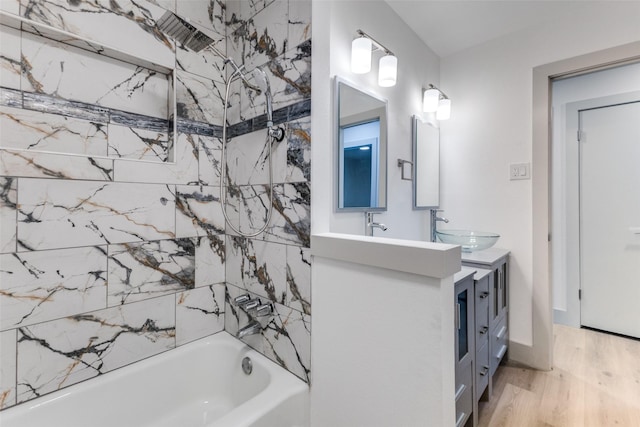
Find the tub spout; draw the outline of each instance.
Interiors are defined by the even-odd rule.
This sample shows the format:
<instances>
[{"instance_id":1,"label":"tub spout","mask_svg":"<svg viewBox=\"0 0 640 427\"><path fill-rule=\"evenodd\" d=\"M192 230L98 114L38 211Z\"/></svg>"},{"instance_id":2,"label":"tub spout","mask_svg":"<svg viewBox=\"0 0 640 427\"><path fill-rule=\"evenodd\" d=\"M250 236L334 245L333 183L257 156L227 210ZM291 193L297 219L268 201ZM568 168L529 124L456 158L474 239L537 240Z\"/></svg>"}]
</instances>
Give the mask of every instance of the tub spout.
<instances>
[{"instance_id":1,"label":"tub spout","mask_svg":"<svg viewBox=\"0 0 640 427\"><path fill-rule=\"evenodd\" d=\"M254 320L251 321L251 322L239 330L236 335L237 338L240 339L244 338L246 336L258 334L260 334L262 330L262 326L261 325L258 321Z\"/></svg>"}]
</instances>

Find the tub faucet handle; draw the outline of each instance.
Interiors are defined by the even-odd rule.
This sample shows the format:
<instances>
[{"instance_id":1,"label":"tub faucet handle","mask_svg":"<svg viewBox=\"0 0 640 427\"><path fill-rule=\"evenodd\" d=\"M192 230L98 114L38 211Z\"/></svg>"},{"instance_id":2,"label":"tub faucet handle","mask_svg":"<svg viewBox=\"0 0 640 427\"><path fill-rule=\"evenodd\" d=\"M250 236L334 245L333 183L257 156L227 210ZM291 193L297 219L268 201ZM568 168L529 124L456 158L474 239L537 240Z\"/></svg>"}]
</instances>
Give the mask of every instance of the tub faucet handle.
<instances>
[{"instance_id":1,"label":"tub faucet handle","mask_svg":"<svg viewBox=\"0 0 640 427\"><path fill-rule=\"evenodd\" d=\"M245 304L251 300L251 298L249 294L245 294L234 298L234 302L236 306L240 306L244 304Z\"/></svg>"},{"instance_id":2,"label":"tub faucet handle","mask_svg":"<svg viewBox=\"0 0 640 427\"><path fill-rule=\"evenodd\" d=\"M259 306L255 309L256 316L261 317L271 315L273 312L273 306L271 303L267 303Z\"/></svg>"},{"instance_id":3,"label":"tub faucet handle","mask_svg":"<svg viewBox=\"0 0 640 427\"><path fill-rule=\"evenodd\" d=\"M248 301L243 304L241 304L241 309L242 307L246 312L254 310L257 308L262 305L261 299L257 298L256 299L252 299Z\"/></svg>"}]
</instances>

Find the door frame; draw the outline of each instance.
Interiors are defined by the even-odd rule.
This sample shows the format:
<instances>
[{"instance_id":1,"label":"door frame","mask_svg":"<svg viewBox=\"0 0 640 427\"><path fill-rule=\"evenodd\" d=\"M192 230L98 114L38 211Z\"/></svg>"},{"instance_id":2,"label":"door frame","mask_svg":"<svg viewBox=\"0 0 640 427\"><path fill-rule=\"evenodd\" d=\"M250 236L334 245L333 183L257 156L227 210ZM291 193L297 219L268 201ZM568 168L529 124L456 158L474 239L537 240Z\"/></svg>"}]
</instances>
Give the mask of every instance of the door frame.
<instances>
[{"instance_id":1,"label":"door frame","mask_svg":"<svg viewBox=\"0 0 640 427\"><path fill-rule=\"evenodd\" d=\"M538 369L550 370L553 363L553 312L550 263L551 255L550 239L551 221L551 167L550 156L552 139L551 126L551 82L555 79L640 61L640 41L539 66L533 69L532 136L532 277L533 284L532 346L515 343L511 344L510 352L513 358Z\"/></svg>"}]
</instances>

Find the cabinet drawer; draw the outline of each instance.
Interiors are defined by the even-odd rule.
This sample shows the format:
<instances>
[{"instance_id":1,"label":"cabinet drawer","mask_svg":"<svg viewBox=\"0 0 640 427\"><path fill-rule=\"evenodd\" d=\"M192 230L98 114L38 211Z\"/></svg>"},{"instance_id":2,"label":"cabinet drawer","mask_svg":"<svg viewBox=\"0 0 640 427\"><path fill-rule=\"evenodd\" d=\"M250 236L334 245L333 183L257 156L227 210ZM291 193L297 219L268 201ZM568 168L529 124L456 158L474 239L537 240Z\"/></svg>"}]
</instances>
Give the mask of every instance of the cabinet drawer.
<instances>
[{"instance_id":1,"label":"cabinet drawer","mask_svg":"<svg viewBox=\"0 0 640 427\"><path fill-rule=\"evenodd\" d=\"M456 389L456 427L464 426L467 421L472 414L473 408L473 395L471 382L467 384L464 384L464 388Z\"/></svg>"},{"instance_id":2,"label":"cabinet drawer","mask_svg":"<svg viewBox=\"0 0 640 427\"><path fill-rule=\"evenodd\" d=\"M482 346L484 341L486 341L489 335L490 328L489 315L489 303L488 299L480 300L481 301L476 300L475 315L476 346L477 349Z\"/></svg>"},{"instance_id":3,"label":"cabinet drawer","mask_svg":"<svg viewBox=\"0 0 640 427\"><path fill-rule=\"evenodd\" d=\"M509 336L507 322L507 316L504 316L492 331L490 339L490 366L491 370L490 374L493 376L501 360L502 360L508 349L508 338Z\"/></svg>"},{"instance_id":4,"label":"cabinet drawer","mask_svg":"<svg viewBox=\"0 0 640 427\"><path fill-rule=\"evenodd\" d=\"M478 400L488 385L490 373L489 352L488 340L476 353L475 376L476 380L475 385L475 398Z\"/></svg>"}]
</instances>

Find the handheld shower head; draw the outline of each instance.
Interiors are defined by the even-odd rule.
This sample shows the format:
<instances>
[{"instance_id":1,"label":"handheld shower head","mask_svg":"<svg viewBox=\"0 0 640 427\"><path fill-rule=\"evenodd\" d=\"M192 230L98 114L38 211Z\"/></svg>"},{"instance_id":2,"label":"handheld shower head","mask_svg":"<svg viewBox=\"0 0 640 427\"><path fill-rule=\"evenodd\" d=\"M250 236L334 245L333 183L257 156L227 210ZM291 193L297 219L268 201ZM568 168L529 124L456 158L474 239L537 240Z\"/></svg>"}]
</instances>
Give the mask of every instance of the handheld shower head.
<instances>
[{"instance_id":1,"label":"handheld shower head","mask_svg":"<svg viewBox=\"0 0 640 427\"><path fill-rule=\"evenodd\" d=\"M260 91L264 93L270 93L270 86L268 78L266 73L260 68L256 68L252 71L252 75L255 82Z\"/></svg>"}]
</instances>

